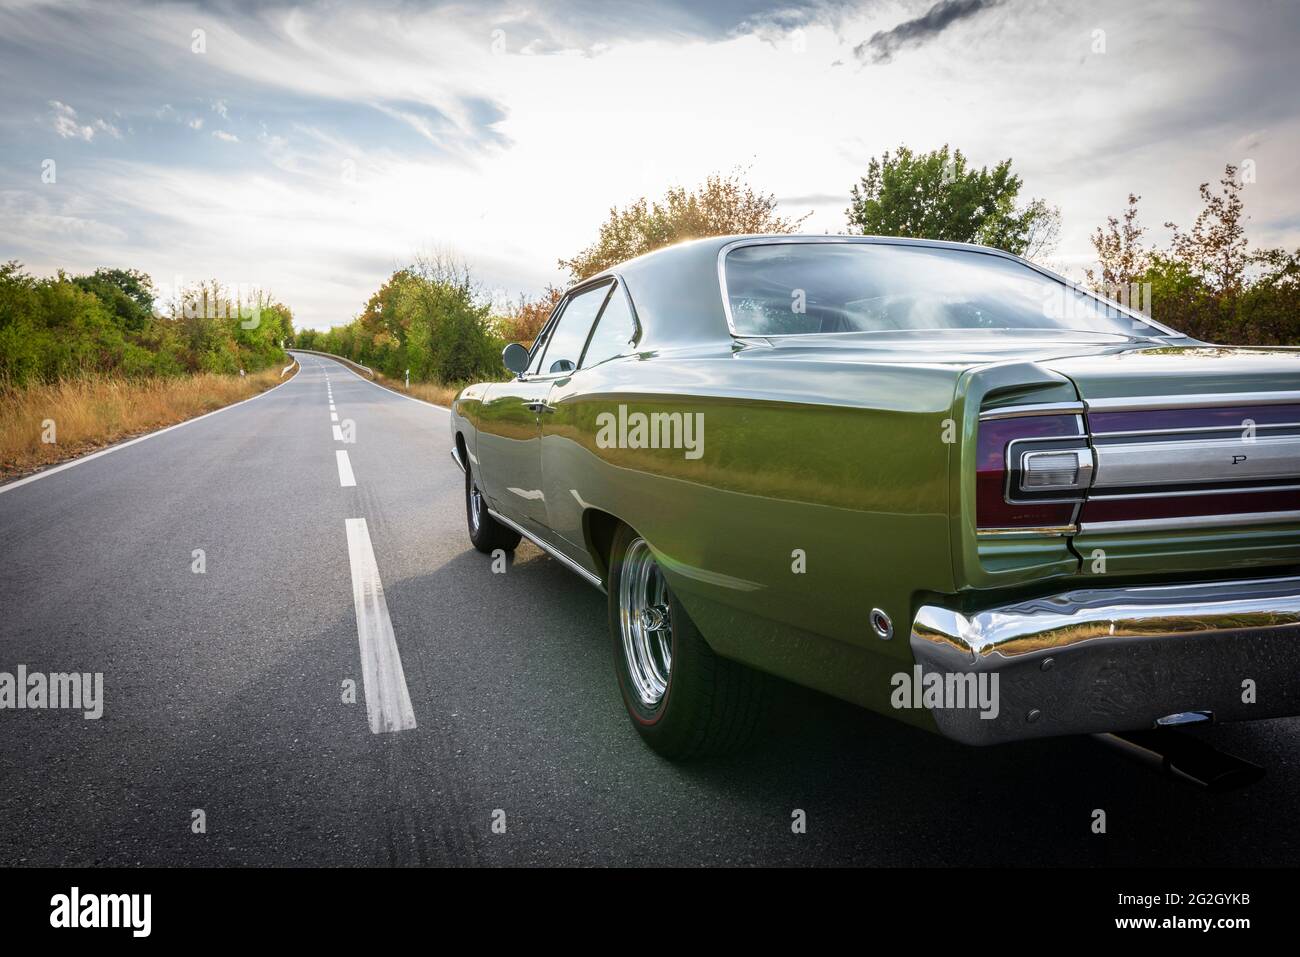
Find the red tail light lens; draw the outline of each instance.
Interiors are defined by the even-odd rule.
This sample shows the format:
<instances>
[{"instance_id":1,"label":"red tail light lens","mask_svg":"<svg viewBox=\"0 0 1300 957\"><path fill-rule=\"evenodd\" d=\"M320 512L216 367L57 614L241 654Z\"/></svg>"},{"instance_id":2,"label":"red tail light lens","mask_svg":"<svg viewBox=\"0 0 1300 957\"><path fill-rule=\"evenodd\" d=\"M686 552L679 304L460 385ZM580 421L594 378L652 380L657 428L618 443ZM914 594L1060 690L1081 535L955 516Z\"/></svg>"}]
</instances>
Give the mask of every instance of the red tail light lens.
<instances>
[{"instance_id":1,"label":"red tail light lens","mask_svg":"<svg viewBox=\"0 0 1300 957\"><path fill-rule=\"evenodd\" d=\"M982 530L1061 527L1073 524L1076 508L1092 479L1093 459L1080 416L1074 413L987 419L981 422L978 436L976 487L978 528Z\"/></svg>"}]
</instances>

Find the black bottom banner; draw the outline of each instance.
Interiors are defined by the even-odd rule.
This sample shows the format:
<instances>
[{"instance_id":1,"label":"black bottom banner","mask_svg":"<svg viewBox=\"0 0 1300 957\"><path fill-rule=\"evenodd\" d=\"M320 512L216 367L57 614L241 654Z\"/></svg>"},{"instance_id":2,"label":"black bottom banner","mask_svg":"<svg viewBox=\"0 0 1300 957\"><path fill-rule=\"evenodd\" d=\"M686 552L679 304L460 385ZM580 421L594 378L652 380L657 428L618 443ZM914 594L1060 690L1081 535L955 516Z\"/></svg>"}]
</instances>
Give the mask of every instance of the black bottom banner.
<instances>
[{"instance_id":1,"label":"black bottom banner","mask_svg":"<svg viewBox=\"0 0 1300 957\"><path fill-rule=\"evenodd\" d=\"M0 917L7 941L68 938L80 948L150 942L224 944L290 937L303 943L372 943L432 921L456 921L470 936L478 926L494 941L502 934L577 931L594 921L627 919L659 897L654 922L666 931L675 913L697 926L713 911L720 930L770 934L774 922L788 924L790 933L821 934L833 928L869 945L877 930L883 943L909 924L929 943L995 934L1042 934L1041 941L1104 937L1184 941L1196 936L1229 945L1256 931L1275 934L1289 930L1297 920L1293 870L1042 870L953 868L925 870L798 871L658 871L634 874L571 870L540 874L529 870L169 870L14 869L0 871Z\"/></svg>"}]
</instances>

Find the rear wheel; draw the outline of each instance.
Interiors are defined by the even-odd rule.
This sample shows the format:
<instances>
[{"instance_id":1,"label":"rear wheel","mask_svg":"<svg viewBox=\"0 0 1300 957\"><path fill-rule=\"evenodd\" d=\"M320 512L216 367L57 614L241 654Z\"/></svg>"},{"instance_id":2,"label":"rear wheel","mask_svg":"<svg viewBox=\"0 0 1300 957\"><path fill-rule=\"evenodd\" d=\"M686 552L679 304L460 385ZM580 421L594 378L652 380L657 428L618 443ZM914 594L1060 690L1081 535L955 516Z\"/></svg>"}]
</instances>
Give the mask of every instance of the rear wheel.
<instances>
[{"instance_id":1,"label":"rear wheel","mask_svg":"<svg viewBox=\"0 0 1300 957\"><path fill-rule=\"evenodd\" d=\"M471 541L476 549L486 554L490 554L497 549L512 551L517 547L521 539L520 534L497 520L490 514L477 480L467 462L465 477L465 494L468 530Z\"/></svg>"},{"instance_id":2,"label":"rear wheel","mask_svg":"<svg viewBox=\"0 0 1300 957\"><path fill-rule=\"evenodd\" d=\"M761 714L765 675L714 654L670 589L647 541L623 525L615 535L612 548L609 588L609 615L619 687L629 716L641 737L652 749L671 760L728 753L742 746L750 737Z\"/></svg>"}]
</instances>

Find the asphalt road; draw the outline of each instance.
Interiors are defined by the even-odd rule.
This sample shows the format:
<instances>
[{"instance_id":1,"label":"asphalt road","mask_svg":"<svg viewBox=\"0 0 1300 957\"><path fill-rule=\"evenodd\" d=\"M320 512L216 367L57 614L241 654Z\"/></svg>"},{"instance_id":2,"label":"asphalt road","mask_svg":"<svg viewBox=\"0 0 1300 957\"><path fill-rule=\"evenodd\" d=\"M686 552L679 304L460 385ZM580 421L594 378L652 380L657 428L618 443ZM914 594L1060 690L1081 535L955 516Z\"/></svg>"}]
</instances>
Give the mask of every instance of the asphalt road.
<instances>
[{"instance_id":1,"label":"asphalt road","mask_svg":"<svg viewBox=\"0 0 1300 957\"><path fill-rule=\"evenodd\" d=\"M837 864L868 865L1078 864L1258 865L1300 862L1300 719L1210 728L1202 736L1268 768L1265 780L1245 790L1215 796L1164 778L1087 739L1050 740L980 750L964 748L806 690L780 684L759 740L741 756L675 767L644 748L625 718L615 684L602 595L526 542L504 575L467 543L461 474L449 456L447 412L377 387L329 361L306 355L297 377L249 402L0 494L0 672L103 672L105 709L99 721L68 711L0 710L0 865ZM364 518L416 726L372 734L365 697L347 523ZM355 422L355 443L336 442L328 409L327 375L340 419ZM337 450L346 449L356 486L341 487ZM806 812L807 833L792 833L793 810ZM1106 834L1092 833L1094 809L1106 811ZM344 681L357 684L356 703L343 703ZM193 572L195 548L205 550L205 573ZM192 833L196 809L205 814L206 833ZM491 828L497 810L504 811L505 833Z\"/></svg>"}]
</instances>

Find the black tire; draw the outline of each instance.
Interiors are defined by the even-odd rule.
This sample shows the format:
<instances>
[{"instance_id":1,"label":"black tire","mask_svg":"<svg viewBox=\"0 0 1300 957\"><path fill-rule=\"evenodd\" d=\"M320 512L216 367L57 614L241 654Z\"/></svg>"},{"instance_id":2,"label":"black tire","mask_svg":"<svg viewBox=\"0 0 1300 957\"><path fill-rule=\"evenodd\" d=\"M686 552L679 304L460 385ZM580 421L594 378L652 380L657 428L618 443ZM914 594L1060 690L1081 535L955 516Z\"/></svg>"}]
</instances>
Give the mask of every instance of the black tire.
<instances>
[{"instance_id":1,"label":"black tire","mask_svg":"<svg viewBox=\"0 0 1300 957\"><path fill-rule=\"evenodd\" d=\"M633 726L651 749L668 759L679 760L730 753L745 745L762 716L766 675L715 654L664 581L651 555L650 583L644 590L657 591L665 601L652 602L651 623L660 625L665 604L669 612L667 626L624 634L624 602L628 603L630 621L638 601L625 595L624 578L633 594L640 588L649 546L632 529L621 525L612 541L608 611L619 689ZM647 701L642 690L650 670L650 681L656 688L663 669L648 669L631 660L626 637L634 648L638 646L635 636L648 634L647 646L656 646L663 639L670 647L665 688L656 704ZM663 656L649 653L656 664L662 664ZM659 638L668 631L671 639Z\"/></svg>"},{"instance_id":2,"label":"black tire","mask_svg":"<svg viewBox=\"0 0 1300 957\"><path fill-rule=\"evenodd\" d=\"M482 553L490 554L498 548L511 553L521 541L521 534L499 522L489 513L486 501L481 494L472 494L478 487L471 471L467 464L465 475L465 500L469 537L475 548Z\"/></svg>"}]
</instances>

